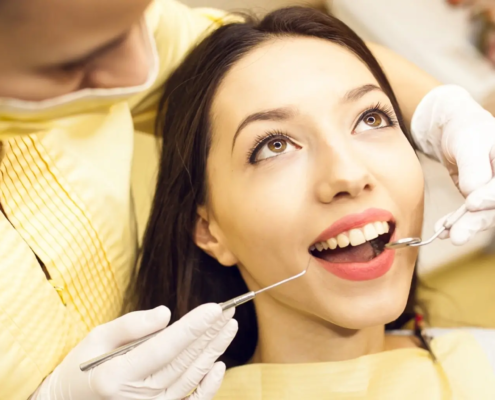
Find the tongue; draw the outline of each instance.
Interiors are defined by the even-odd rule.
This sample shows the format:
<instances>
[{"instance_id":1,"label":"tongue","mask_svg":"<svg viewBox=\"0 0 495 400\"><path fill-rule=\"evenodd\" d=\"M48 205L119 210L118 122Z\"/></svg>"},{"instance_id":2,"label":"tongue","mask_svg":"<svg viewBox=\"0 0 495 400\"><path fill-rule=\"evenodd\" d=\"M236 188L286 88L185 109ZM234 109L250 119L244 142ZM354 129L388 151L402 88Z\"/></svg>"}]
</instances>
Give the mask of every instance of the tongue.
<instances>
[{"instance_id":1,"label":"tongue","mask_svg":"<svg viewBox=\"0 0 495 400\"><path fill-rule=\"evenodd\" d=\"M369 261L376 257L376 253L369 241L363 244L358 246L348 246L344 248L338 248L334 250L326 250L317 255L328 262L335 263L364 263Z\"/></svg>"}]
</instances>

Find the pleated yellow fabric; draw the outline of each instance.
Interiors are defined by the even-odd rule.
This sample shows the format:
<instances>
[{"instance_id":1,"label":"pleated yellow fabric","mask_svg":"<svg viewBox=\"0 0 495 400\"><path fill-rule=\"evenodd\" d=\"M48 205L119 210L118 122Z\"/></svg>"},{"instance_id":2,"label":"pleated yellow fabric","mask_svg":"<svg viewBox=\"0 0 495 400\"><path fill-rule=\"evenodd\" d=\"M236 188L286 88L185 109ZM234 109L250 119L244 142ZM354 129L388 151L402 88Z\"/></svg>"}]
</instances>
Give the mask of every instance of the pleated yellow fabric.
<instances>
[{"instance_id":1,"label":"pleated yellow fabric","mask_svg":"<svg viewBox=\"0 0 495 400\"><path fill-rule=\"evenodd\" d=\"M130 177L135 129L152 132L160 88L166 78L187 52L207 31L222 22L220 12L204 9L193 10L173 0L156 0L146 14L147 33L151 33L150 57L155 57L155 73L150 82L142 87L93 91L79 98L39 103L0 99L0 140L2 144L2 156L0 160L0 203L5 213L0 213L0 399L26 399L76 344L94 327L119 316L131 271L135 264L138 239L131 198Z\"/></svg>"},{"instance_id":2,"label":"pleated yellow fabric","mask_svg":"<svg viewBox=\"0 0 495 400\"><path fill-rule=\"evenodd\" d=\"M347 361L305 364L252 364L228 370L221 388L214 400L381 400L495 400L495 374L483 350L472 336L466 332L456 331L432 340L432 347L439 363L434 363L429 353L421 349L401 349L370 355Z\"/></svg>"}]
</instances>

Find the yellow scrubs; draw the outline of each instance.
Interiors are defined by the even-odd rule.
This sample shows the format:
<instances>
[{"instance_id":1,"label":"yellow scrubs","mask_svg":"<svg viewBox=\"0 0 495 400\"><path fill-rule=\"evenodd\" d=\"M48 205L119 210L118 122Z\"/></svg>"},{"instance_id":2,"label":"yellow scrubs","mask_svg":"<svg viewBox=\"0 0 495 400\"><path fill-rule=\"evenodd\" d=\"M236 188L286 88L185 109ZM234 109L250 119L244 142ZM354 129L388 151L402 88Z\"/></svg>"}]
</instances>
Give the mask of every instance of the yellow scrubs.
<instances>
[{"instance_id":1,"label":"yellow scrubs","mask_svg":"<svg viewBox=\"0 0 495 400\"><path fill-rule=\"evenodd\" d=\"M349 361L305 364L255 364L238 367L228 370L221 388L214 400L387 400L495 400L495 374L486 352L469 332L455 331L433 339L431 347L439 362L434 363L429 353L422 349L401 349L360 357Z\"/></svg>"},{"instance_id":2,"label":"yellow scrubs","mask_svg":"<svg viewBox=\"0 0 495 400\"><path fill-rule=\"evenodd\" d=\"M130 273L135 263L138 238L130 193L130 177L135 129L151 132L160 88L167 76L209 27L216 27L221 13L204 9L192 10L174 0L156 0L148 11L143 27L152 67L147 81L138 87L81 91L59 98L36 103L9 99L0 99L0 140L2 144L0 164L0 203L5 213L0 212L0 399L27 399L41 382L92 328L119 316Z\"/></svg>"}]
</instances>

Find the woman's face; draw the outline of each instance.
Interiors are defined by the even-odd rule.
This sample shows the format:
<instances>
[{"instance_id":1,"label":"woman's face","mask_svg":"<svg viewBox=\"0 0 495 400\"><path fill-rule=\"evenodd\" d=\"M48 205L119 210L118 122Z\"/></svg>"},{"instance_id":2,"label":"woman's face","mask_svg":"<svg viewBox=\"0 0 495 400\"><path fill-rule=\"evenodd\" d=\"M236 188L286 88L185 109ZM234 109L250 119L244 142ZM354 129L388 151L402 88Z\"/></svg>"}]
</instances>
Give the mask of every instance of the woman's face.
<instances>
[{"instance_id":1,"label":"woman's face","mask_svg":"<svg viewBox=\"0 0 495 400\"><path fill-rule=\"evenodd\" d=\"M405 307L417 254L415 248L383 252L384 243L390 239L420 235L423 211L423 177L417 157L398 124L390 101L366 66L348 50L324 40L305 38L285 38L271 41L249 53L230 70L217 91L212 107L212 144L207 166L208 186L208 204L199 211L206 220L215 245L201 246L225 265L238 265L249 288L255 290L299 273L310 263L310 268L304 277L265 294L284 306L345 328L356 329L387 323L398 317Z\"/></svg>"}]
</instances>

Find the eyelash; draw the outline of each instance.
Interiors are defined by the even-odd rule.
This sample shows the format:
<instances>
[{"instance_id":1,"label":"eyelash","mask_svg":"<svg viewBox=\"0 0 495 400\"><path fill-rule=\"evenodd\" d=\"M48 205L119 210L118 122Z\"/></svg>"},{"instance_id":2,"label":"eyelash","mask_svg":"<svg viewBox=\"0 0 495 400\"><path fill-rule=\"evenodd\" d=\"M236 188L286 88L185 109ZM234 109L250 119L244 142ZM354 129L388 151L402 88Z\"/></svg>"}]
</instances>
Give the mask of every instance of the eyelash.
<instances>
[{"instance_id":1,"label":"eyelash","mask_svg":"<svg viewBox=\"0 0 495 400\"><path fill-rule=\"evenodd\" d=\"M254 145L247 155L247 161L251 164L255 164L260 161L255 161L255 158L260 149L269 141L276 138L283 138L292 142L291 136L279 130L275 130L273 131L269 131L265 134L257 136L256 141ZM398 123L393 110L392 106L383 106L378 102L373 106L363 111L355 124L353 130L355 130L358 124L371 114L375 113L379 113L386 117L388 126L396 126Z\"/></svg>"},{"instance_id":2,"label":"eyelash","mask_svg":"<svg viewBox=\"0 0 495 400\"><path fill-rule=\"evenodd\" d=\"M261 148L268 142L273 139L278 138L283 138L288 140L292 142L292 140L289 135L279 130L272 131L268 131L266 134L257 136L255 144L251 150L247 153L247 159L248 163L252 164L256 164L255 157Z\"/></svg>"},{"instance_id":3,"label":"eyelash","mask_svg":"<svg viewBox=\"0 0 495 400\"><path fill-rule=\"evenodd\" d=\"M393 108L390 106L384 106L379 102L374 105L374 106L367 109L362 112L353 129L354 131L358 124L364 120L368 115L375 113L379 113L385 116L387 120L388 126L394 126L398 125L398 121L395 115Z\"/></svg>"}]
</instances>

